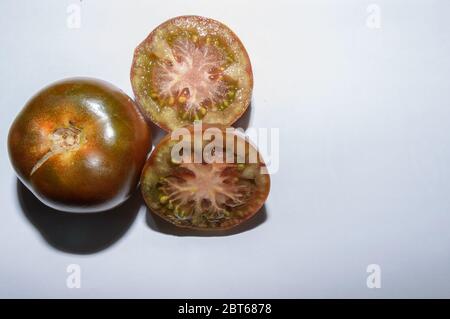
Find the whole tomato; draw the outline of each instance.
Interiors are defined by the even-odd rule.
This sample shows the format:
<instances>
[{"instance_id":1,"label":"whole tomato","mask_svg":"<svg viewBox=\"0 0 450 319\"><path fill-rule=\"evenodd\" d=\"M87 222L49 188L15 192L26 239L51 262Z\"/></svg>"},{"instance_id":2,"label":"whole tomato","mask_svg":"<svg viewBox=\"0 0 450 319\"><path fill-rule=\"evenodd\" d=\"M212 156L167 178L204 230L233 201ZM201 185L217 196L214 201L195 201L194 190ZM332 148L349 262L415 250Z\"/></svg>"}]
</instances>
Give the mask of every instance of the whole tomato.
<instances>
[{"instance_id":1,"label":"whole tomato","mask_svg":"<svg viewBox=\"0 0 450 319\"><path fill-rule=\"evenodd\" d=\"M72 78L55 83L38 92L25 106L11 126L8 138L8 149L11 162L19 178L42 202L55 209L74 212L90 212L106 210L114 207L125 201L136 187L151 144L151 135L150 130L135 104L126 94L107 82L86 78Z\"/></svg>"}]
</instances>

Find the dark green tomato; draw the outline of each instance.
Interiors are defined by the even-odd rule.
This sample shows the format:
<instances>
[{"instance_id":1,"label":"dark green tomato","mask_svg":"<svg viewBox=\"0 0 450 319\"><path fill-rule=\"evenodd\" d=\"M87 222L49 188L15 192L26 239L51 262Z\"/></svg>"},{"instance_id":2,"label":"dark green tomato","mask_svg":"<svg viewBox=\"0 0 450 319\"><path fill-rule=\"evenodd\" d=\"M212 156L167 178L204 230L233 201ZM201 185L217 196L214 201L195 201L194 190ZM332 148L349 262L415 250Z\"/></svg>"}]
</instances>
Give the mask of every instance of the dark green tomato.
<instances>
[{"instance_id":1,"label":"dark green tomato","mask_svg":"<svg viewBox=\"0 0 450 319\"><path fill-rule=\"evenodd\" d=\"M151 143L150 129L134 103L126 94L110 84L99 80L83 78L75 78L61 81L48 86L34 96L25 106L11 126L8 139L8 147L10 159L15 170L20 179L42 202L58 210L78 212L90 212L106 210L114 207L125 201L136 187Z\"/></svg>"}]
</instances>

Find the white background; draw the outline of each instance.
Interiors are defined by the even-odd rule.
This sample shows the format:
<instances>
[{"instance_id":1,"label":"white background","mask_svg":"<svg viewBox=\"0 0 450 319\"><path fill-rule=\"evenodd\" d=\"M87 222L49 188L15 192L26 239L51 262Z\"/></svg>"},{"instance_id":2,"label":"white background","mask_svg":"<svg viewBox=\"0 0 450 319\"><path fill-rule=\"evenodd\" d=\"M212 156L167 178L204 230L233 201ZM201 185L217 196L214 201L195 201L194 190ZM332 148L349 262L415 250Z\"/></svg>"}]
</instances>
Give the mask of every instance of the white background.
<instances>
[{"instance_id":1,"label":"white background","mask_svg":"<svg viewBox=\"0 0 450 319\"><path fill-rule=\"evenodd\" d=\"M237 0L215 1L150 1L50 0L32 1L2 0L0 6L0 74L1 140L0 297L148 297L153 298L244 297L338 297L450 297L450 127L450 1L366 1L360 0L330 1L247 1ZM18 184L7 157L6 142L9 125L30 96L49 83L69 76L91 76L109 81L131 95L129 72L134 49L154 27L171 17L184 14L198 14L221 20L236 32L248 50L254 70L255 83L252 107L240 124L247 127L280 128L280 170L272 176L272 188L264 211L244 228L229 236L210 237L194 236L173 229L150 215L138 196L112 212L87 216L55 213L41 205ZM66 288L66 266L79 263L82 271L81 289ZM67 28L67 8L72 2L81 6L81 29ZM382 270L380 289L367 289L368 264L379 264ZM368 5L373 2L381 8L381 29L369 28L366 22Z\"/></svg>"}]
</instances>

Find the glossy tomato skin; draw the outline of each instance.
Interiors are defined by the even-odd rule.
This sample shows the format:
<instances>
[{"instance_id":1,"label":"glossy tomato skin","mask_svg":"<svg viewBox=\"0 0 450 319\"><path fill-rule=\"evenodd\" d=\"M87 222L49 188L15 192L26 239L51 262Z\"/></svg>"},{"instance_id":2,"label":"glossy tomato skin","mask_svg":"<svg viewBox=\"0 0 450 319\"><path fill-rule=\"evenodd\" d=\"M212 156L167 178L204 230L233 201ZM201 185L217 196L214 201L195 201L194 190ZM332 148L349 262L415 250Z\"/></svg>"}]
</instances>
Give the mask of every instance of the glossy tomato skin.
<instances>
[{"instance_id":1,"label":"glossy tomato skin","mask_svg":"<svg viewBox=\"0 0 450 319\"><path fill-rule=\"evenodd\" d=\"M107 82L88 78L72 78L55 83L38 92L25 106L14 121L10 129L8 139L8 149L11 162L19 178L42 202L51 207L62 211L77 212L93 212L106 210L114 207L125 201L136 187L151 143L151 132L146 122L134 103L126 94Z\"/></svg>"}]
</instances>

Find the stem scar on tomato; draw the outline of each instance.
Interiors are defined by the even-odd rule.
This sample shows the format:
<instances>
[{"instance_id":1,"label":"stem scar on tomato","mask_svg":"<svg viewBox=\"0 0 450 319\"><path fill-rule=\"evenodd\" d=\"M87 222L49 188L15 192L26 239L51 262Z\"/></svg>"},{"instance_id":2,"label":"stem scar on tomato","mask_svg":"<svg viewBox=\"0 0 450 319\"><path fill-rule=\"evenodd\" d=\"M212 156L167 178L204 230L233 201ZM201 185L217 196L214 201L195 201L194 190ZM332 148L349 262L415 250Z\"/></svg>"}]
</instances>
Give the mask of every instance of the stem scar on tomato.
<instances>
[{"instance_id":1,"label":"stem scar on tomato","mask_svg":"<svg viewBox=\"0 0 450 319\"><path fill-rule=\"evenodd\" d=\"M146 203L152 211L166 220L177 226L201 230L216 230L227 229L237 226L257 213L264 203L268 195L270 187L270 179L264 163L256 149L241 136L233 135L220 125L213 128L218 129L224 140L230 137L246 144L244 157L233 150L232 162L224 158L229 154L224 143L222 149L216 149L215 154L221 154L211 162L203 159L199 162L181 160L173 160L173 150L180 140L173 140L171 133L164 137L148 159L141 176L141 189ZM189 140L192 147L203 137L195 135L193 126L189 126L183 138ZM200 141L201 150L205 152L209 141ZM250 161L250 152L255 152L257 156L255 162ZM204 125L203 131L213 126Z\"/></svg>"},{"instance_id":2,"label":"stem scar on tomato","mask_svg":"<svg viewBox=\"0 0 450 319\"><path fill-rule=\"evenodd\" d=\"M136 48L131 69L131 81L136 100L147 116L160 127L166 130L171 130L201 120L206 124L216 123L227 126L235 122L244 112L250 103L253 86L253 76L250 62L247 52L239 39L228 27L217 21L207 18L196 16L181 16L167 21L159 26Z\"/></svg>"},{"instance_id":3,"label":"stem scar on tomato","mask_svg":"<svg viewBox=\"0 0 450 319\"><path fill-rule=\"evenodd\" d=\"M63 127L57 128L54 132L49 134L48 137L50 141L50 148L36 163L33 167L30 173L30 177L48 160L52 157L58 154L66 152L73 151L79 149L81 142L81 134L82 130L71 123L70 123L68 127Z\"/></svg>"}]
</instances>

